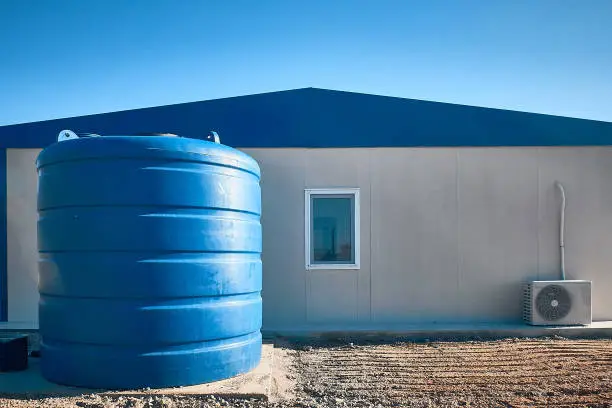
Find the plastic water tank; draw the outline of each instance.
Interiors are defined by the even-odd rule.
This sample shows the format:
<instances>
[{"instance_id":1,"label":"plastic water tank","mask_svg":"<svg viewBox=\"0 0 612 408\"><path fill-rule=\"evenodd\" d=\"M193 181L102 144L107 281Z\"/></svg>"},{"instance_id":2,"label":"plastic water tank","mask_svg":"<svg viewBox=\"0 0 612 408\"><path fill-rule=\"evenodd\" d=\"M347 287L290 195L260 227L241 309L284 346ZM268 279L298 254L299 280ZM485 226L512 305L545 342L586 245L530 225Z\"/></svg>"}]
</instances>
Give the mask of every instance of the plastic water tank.
<instances>
[{"instance_id":1,"label":"plastic water tank","mask_svg":"<svg viewBox=\"0 0 612 408\"><path fill-rule=\"evenodd\" d=\"M232 148L208 141L166 136L104 136L62 141L42 150L37 161L39 179L38 202L39 288L40 296L39 313L42 375L48 380L67 385L115 389L182 386L228 378L255 368L261 357L261 287L262 283L259 167L252 158Z\"/></svg>"}]
</instances>

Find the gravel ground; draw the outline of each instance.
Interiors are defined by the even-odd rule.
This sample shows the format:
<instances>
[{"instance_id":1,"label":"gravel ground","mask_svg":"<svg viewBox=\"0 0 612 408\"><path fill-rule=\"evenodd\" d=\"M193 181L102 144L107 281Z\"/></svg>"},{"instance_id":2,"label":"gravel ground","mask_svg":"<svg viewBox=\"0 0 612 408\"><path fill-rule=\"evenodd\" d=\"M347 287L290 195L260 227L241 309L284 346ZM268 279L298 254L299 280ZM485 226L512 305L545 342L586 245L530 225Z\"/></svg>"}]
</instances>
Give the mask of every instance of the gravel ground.
<instances>
[{"instance_id":1,"label":"gravel ground","mask_svg":"<svg viewBox=\"0 0 612 408\"><path fill-rule=\"evenodd\" d=\"M339 407L380 407L395 406L418 407L449 407L466 406L489 407L612 407L612 340L569 340L561 339L519 340L515 339L483 342L435 342L419 343L401 342L367 343L346 339L327 343L295 343L286 345L285 350L291 366L287 375L296 383L295 399L270 402L254 400L227 400L211 397L153 395L149 396L107 395L96 394L67 398L36 396L18 399L0 395L0 408L37 407L41 408L72 407L98 408L115 407L222 407L265 408L298 407L306 408Z\"/></svg>"},{"instance_id":2,"label":"gravel ground","mask_svg":"<svg viewBox=\"0 0 612 408\"><path fill-rule=\"evenodd\" d=\"M447 342L418 344L404 342L366 345L353 343L329 347L304 346L301 351L296 351L294 367L299 380L300 394L314 396L322 405L381 406L448 407L465 406L492 407L532 407L536 406L559 407L610 407L612 403L612 340L567 340L563 339L529 340L512 340L484 342Z\"/></svg>"}]
</instances>

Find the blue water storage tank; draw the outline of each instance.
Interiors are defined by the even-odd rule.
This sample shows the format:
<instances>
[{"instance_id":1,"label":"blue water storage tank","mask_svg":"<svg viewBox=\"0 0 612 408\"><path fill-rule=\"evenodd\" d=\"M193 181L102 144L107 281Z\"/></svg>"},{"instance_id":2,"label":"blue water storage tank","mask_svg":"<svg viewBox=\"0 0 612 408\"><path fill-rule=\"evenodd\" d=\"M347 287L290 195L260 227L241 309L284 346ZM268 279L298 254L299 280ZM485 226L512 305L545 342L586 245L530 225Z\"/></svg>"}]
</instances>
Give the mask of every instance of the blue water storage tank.
<instances>
[{"instance_id":1,"label":"blue water storage tank","mask_svg":"<svg viewBox=\"0 0 612 408\"><path fill-rule=\"evenodd\" d=\"M262 308L260 293L262 280L259 167L252 158L232 148L207 141L167 136L104 136L62 141L43 150L37 160L39 179L38 203L39 217L38 223L41 356L42 375L48 380L67 385L114 389L181 386L224 379L253 369L260 361Z\"/></svg>"}]
</instances>

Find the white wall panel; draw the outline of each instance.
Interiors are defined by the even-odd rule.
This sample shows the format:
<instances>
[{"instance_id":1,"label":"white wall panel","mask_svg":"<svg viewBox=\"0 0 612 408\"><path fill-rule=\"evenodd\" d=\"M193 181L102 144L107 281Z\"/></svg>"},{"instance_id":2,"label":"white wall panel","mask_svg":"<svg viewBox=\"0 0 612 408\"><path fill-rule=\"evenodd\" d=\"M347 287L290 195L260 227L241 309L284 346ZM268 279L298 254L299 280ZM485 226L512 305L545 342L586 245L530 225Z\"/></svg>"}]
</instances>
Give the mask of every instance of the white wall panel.
<instances>
[{"instance_id":1,"label":"white wall panel","mask_svg":"<svg viewBox=\"0 0 612 408\"><path fill-rule=\"evenodd\" d=\"M442 321L454 318L460 304L458 296L458 282L456 166L456 151L449 149L380 149L372 152L372 268L372 313L374 322Z\"/></svg>"},{"instance_id":2,"label":"white wall panel","mask_svg":"<svg viewBox=\"0 0 612 408\"><path fill-rule=\"evenodd\" d=\"M521 315L522 281L537 278L538 266L538 178L537 151L533 149L467 149L458 151L458 198L459 230L458 234L459 254L459 289L461 320L474 321L512 321Z\"/></svg>"},{"instance_id":3,"label":"white wall panel","mask_svg":"<svg viewBox=\"0 0 612 408\"><path fill-rule=\"evenodd\" d=\"M38 289L37 214L36 202L37 196L37 172L35 166L35 161L40 149L7 149L7 247L8 257L7 261L8 275L8 321L38 323Z\"/></svg>"},{"instance_id":4,"label":"white wall panel","mask_svg":"<svg viewBox=\"0 0 612 408\"><path fill-rule=\"evenodd\" d=\"M309 283L307 292L308 320L315 322L359 321L366 322L370 320L370 228L370 158L368 149L312 149L307 151L305 177L307 189L322 187L329 188L360 187L360 220L361 228L360 268L356 270L328 271L310 271L305 275ZM353 310L349 312L346 307L354 304Z\"/></svg>"},{"instance_id":5,"label":"white wall panel","mask_svg":"<svg viewBox=\"0 0 612 408\"><path fill-rule=\"evenodd\" d=\"M587 279L593 281L593 318L597 320L612 320L612 272L612 148L606 147L597 148L543 148L538 150L539 176L539 276L544 279L557 278L559 274L559 256L558 239L560 196L554 185L554 181L560 181L565 188L567 197L566 220L566 270L568 279Z\"/></svg>"}]
</instances>

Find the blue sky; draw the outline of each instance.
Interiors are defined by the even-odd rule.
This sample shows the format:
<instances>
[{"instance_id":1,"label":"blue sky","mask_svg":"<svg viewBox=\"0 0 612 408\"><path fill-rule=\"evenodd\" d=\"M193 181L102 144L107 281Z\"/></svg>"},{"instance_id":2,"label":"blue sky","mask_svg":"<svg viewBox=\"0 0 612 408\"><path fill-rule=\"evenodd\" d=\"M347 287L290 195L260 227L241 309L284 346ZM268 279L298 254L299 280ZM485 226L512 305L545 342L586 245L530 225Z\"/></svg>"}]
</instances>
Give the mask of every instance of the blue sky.
<instances>
[{"instance_id":1,"label":"blue sky","mask_svg":"<svg viewBox=\"0 0 612 408\"><path fill-rule=\"evenodd\" d=\"M304 87L318 87L612 121L612 1L608 0L420 0L249 1L241 0L162 1L158 0L90 0L86 1L0 0L0 125Z\"/></svg>"}]
</instances>

